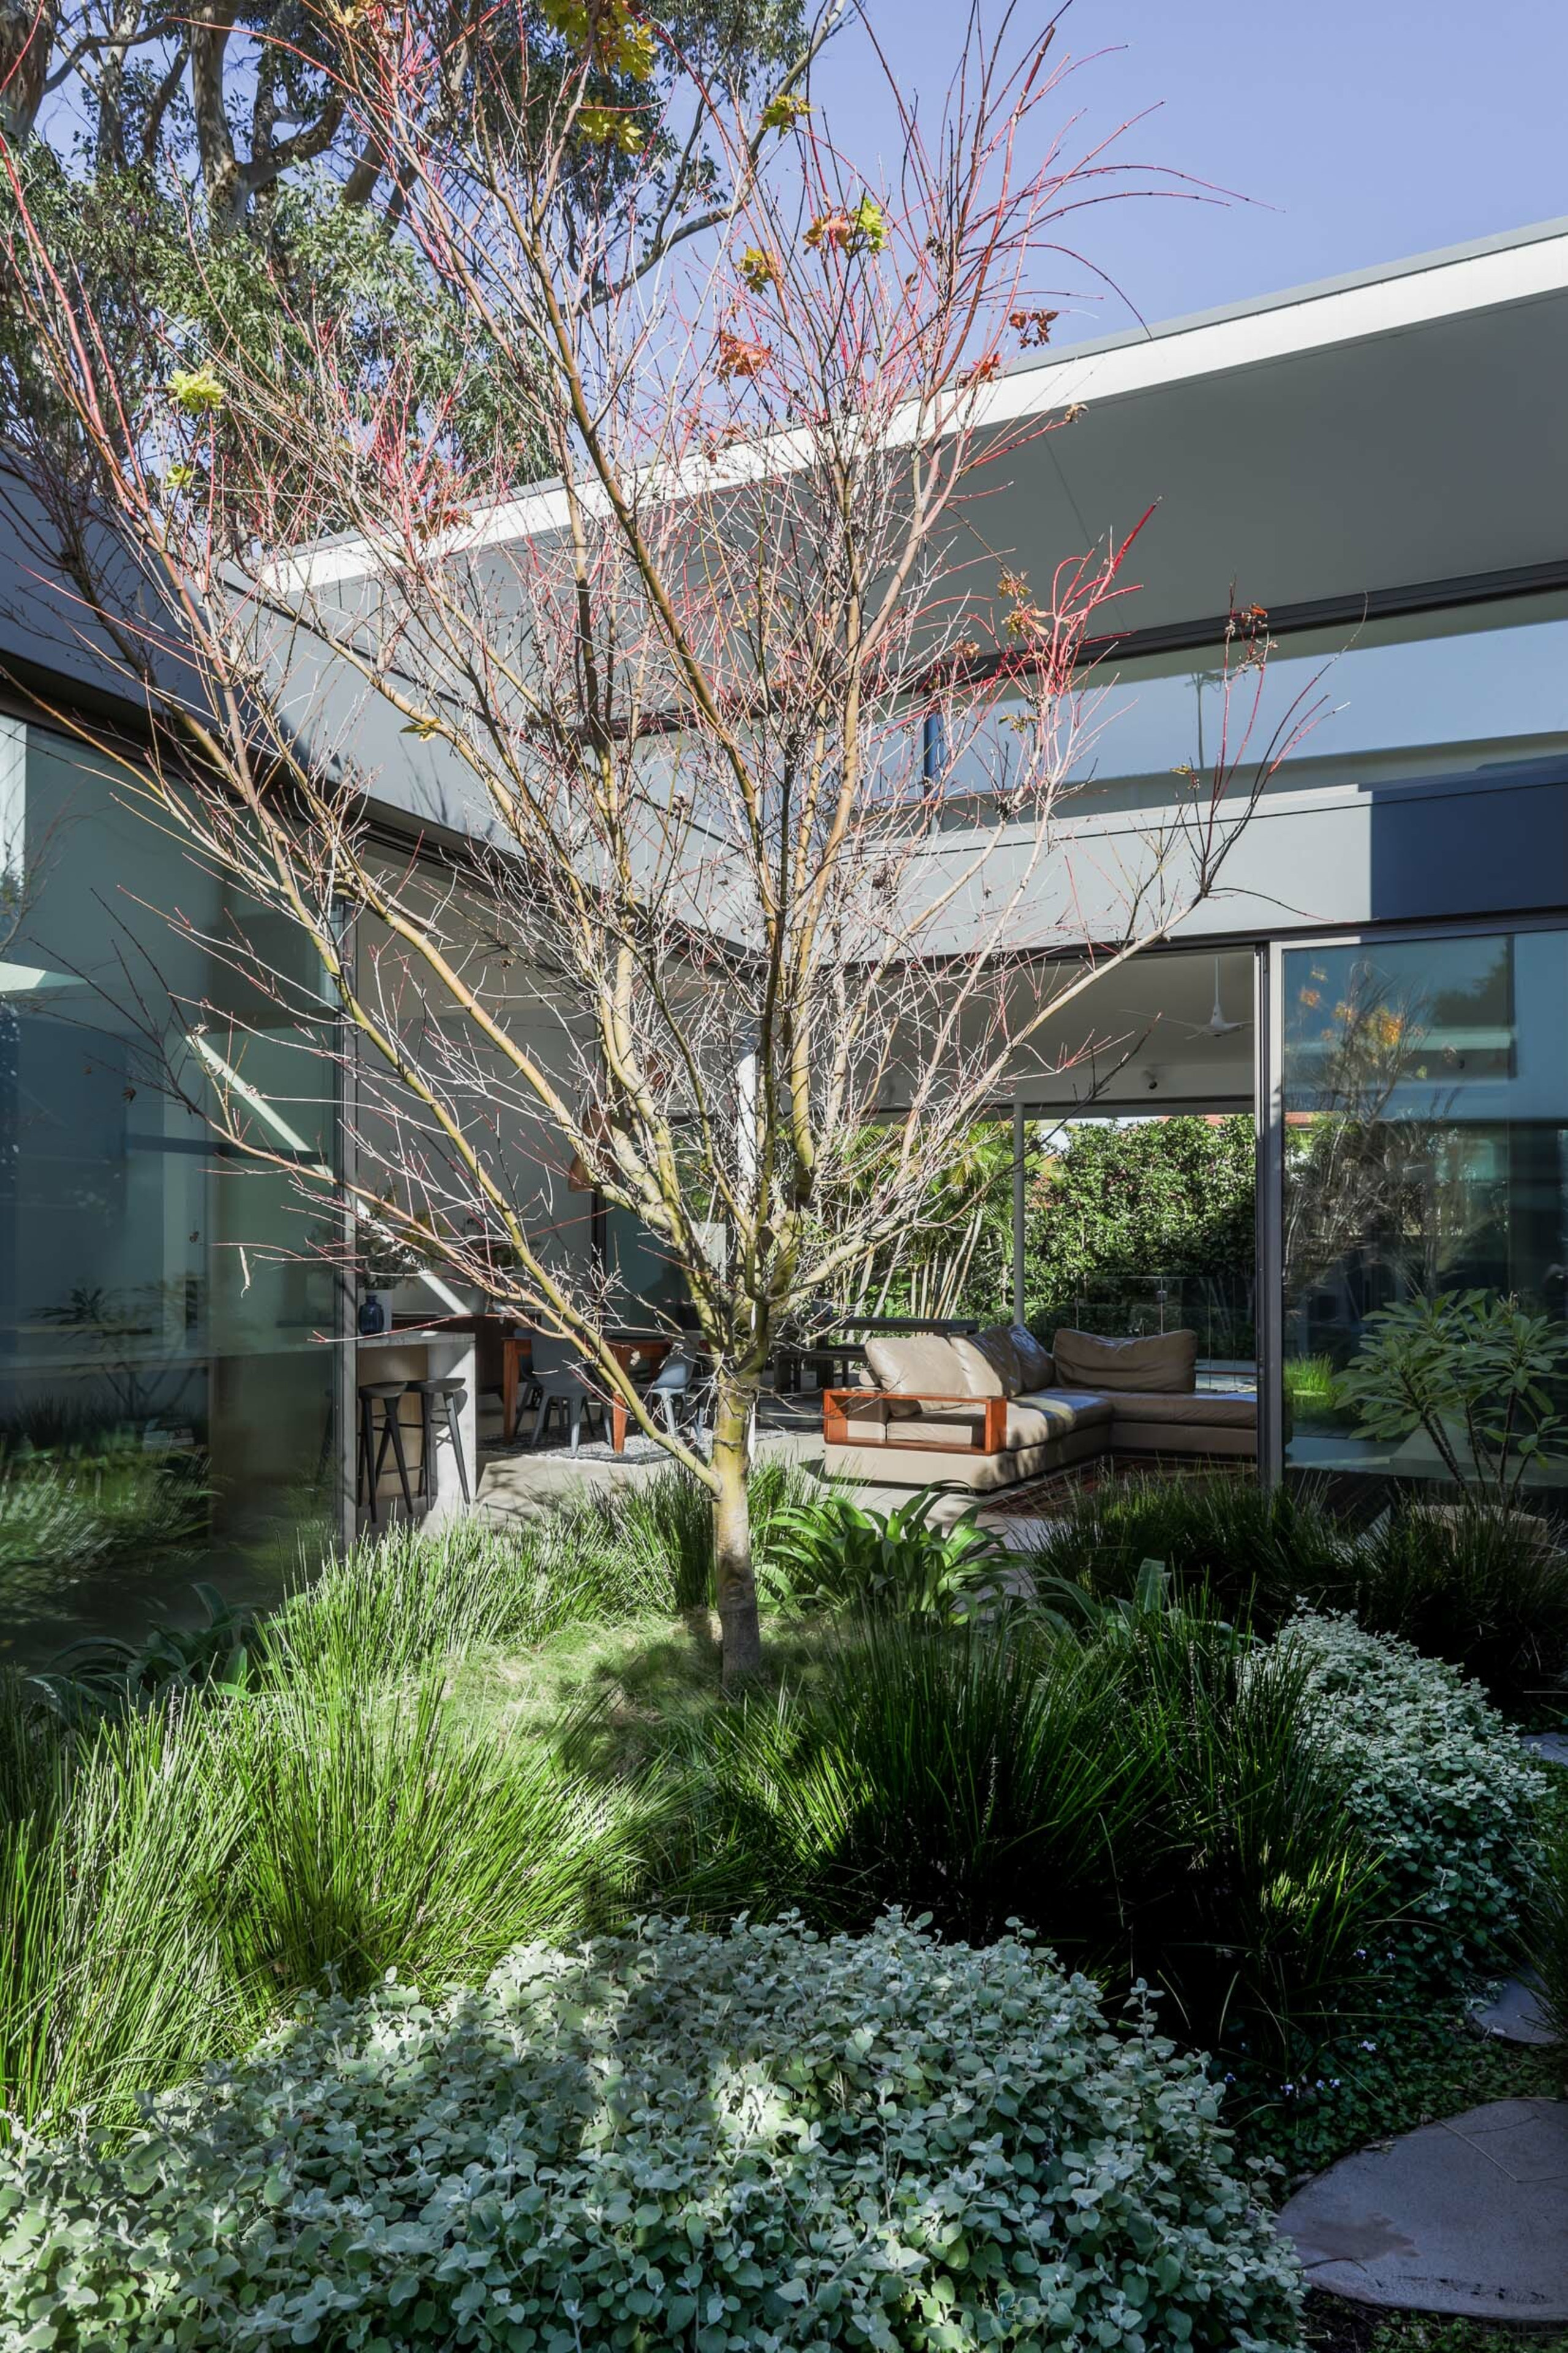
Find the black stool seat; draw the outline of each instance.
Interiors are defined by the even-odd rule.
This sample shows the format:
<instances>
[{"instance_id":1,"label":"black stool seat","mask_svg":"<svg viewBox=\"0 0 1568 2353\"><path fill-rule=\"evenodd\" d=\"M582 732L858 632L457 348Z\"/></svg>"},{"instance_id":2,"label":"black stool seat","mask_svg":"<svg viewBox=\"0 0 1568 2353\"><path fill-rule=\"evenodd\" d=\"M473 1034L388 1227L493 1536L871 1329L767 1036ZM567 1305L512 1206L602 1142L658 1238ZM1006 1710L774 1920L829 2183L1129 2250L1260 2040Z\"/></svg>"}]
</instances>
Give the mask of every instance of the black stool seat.
<instances>
[{"instance_id":1,"label":"black stool seat","mask_svg":"<svg viewBox=\"0 0 1568 2353\"><path fill-rule=\"evenodd\" d=\"M372 1525L379 1525L377 1491L389 1447L395 1457L405 1509L412 1517L414 1505L398 1404L412 1386L404 1378L358 1384L360 1422L356 1493L366 1496ZM375 1409L381 1406L383 1421L379 1448L375 1445Z\"/></svg>"},{"instance_id":2,"label":"black stool seat","mask_svg":"<svg viewBox=\"0 0 1568 2353\"><path fill-rule=\"evenodd\" d=\"M422 1456L420 1473L420 1493L425 1501L434 1500L437 1411L443 1414L465 1505L472 1502L462 1443L459 1415L468 1398L466 1384L459 1376L437 1377L410 1383L408 1388L421 1399Z\"/></svg>"}]
</instances>

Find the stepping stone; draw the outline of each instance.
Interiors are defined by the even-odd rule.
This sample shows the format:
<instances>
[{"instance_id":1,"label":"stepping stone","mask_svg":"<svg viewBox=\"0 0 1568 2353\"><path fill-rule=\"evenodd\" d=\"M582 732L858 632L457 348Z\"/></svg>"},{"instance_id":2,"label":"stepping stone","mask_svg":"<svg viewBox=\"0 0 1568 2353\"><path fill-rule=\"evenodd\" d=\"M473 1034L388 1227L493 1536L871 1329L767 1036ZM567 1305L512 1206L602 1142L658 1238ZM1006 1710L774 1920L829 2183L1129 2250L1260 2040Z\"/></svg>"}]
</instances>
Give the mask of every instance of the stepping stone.
<instances>
[{"instance_id":1,"label":"stepping stone","mask_svg":"<svg viewBox=\"0 0 1568 2353\"><path fill-rule=\"evenodd\" d=\"M1540 2097L1492 2102L1341 2161L1290 2200L1277 2221L1280 2234L1295 2242L1310 2285L1373 2306L1540 2325L1568 2322L1568 2103Z\"/></svg>"},{"instance_id":2,"label":"stepping stone","mask_svg":"<svg viewBox=\"0 0 1568 2353\"><path fill-rule=\"evenodd\" d=\"M1536 2046L1552 2045L1559 2040L1540 2007L1540 1982L1525 1978L1511 1978L1504 1981L1495 2000L1472 2010L1471 2017L1478 2031L1488 2036L1511 2043Z\"/></svg>"},{"instance_id":3,"label":"stepping stone","mask_svg":"<svg viewBox=\"0 0 1568 2353\"><path fill-rule=\"evenodd\" d=\"M1521 1736L1523 1745L1543 1761L1560 1766L1568 1767L1568 1734L1557 1733L1528 1733Z\"/></svg>"}]
</instances>

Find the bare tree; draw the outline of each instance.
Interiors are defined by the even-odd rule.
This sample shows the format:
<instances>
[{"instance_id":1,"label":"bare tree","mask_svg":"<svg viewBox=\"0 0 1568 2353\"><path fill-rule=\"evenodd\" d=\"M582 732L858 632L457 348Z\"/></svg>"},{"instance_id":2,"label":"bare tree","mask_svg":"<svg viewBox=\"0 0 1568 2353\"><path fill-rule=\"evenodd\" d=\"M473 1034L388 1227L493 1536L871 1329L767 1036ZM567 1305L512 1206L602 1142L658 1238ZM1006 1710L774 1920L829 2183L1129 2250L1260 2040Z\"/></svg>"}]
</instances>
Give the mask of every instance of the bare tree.
<instances>
[{"instance_id":1,"label":"bare tree","mask_svg":"<svg viewBox=\"0 0 1568 2353\"><path fill-rule=\"evenodd\" d=\"M92 309L23 209L9 260L48 374L92 459L93 519L72 534L81 593L147 707L146 756L120 764L123 789L236 889L232 929L205 944L274 997L273 1023L351 1074L360 1105L345 1172L288 1150L245 1074L246 1037L230 1008L188 1007L184 1083L226 1141L583 1351L606 1393L711 1493L726 1676L761 1657L746 1497L749 1428L780 1322L908 1228L1029 1046L1097 976L1170 932L1216 883L1228 846L1298 723L1254 747L1265 617L1237 613L1226 652L1218 749L1173 816L1121 841L1114 912L1086 925L1063 818L1102 714L1082 658L1121 586L1126 540L1066 556L1036 589L1010 558L1009 461L1071 414L1018 419L1004 360L1049 332L1048 294L1032 280L1081 206L1124 185L1102 153L1074 153L1045 129L1060 88L1048 35L1013 56L973 34L933 130L906 106L897 179L863 176L797 88L752 114L673 55L659 23L617 0L567 12L577 67L454 127L430 99L447 61L407 19L370 0L344 34L343 114L396 181L420 268L469 323L476 363L510 372L555 479L529 490L502 436L476 456L392 357L368 376L329 314L300 319L307 361L286 377L240 348L129 390ZM616 1283L562 1245L559 1180L569 1168L637 1221L686 1289L715 1382L710 1445L664 1433L610 1351ZM639 157L645 125L596 96L606 69L655 85L653 57L723 164L724 203L679 271L639 269L665 184L633 168L595 210L575 165L585 136ZM386 748L428 794L430 856L397 863L365 821ZM308 934L326 977L319 1002L289 987L248 907ZM865 1132L892 1115L894 1141L868 1174ZM347 540L310 544L319 515L345 522Z\"/></svg>"}]
</instances>

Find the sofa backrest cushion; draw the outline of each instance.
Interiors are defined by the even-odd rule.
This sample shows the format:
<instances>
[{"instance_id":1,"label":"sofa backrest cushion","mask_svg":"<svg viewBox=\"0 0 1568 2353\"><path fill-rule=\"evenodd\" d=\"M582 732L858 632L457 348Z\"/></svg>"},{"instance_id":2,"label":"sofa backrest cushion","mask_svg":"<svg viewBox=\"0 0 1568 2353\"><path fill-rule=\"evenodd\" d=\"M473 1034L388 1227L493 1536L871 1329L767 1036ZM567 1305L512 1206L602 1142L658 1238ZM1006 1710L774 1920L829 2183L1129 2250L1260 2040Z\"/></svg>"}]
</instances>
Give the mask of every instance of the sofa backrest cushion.
<instances>
[{"instance_id":1,"label":"sofa backrest cushion","mask_svg":"<svg viewBox=\"0 0 1568 2353\"><path fill-rule=\"evenodd\" d=\"M963 1365L951 1338L931 1333L868 1335L865 1343L865 1359L878 1386L907 1394L942 1397L960 1397L973 1394L966 1386Z\"/></svg>"},{"instance_id":2,"label":"sofa backrest cushion","mask_svg":"<svg viewBox=\"0 0 1568 2353\"><path fill-rule=\"evenodd\" d=\"M965 1368L969 1394L975 1397L993 1396L1016 1397L1026 1385L1010 1327L998 1325L957 1342L958 1352Z\"/></svg>"},{"instance_id":3,"label":"sofa backrest cushion","mask_svg":"<svg viewBox=\"0 0 1568 2353\"><path fill-rule=\"evenodd\" d=\"M1140 1391L1151 1394L1191 1394L1195 1388L1197 1334L1189 1329L1121 1339L1062 1327L1055 1333L1053 1345L1058 1380L1062 1386L1089 1388L1102 1392Z\"/></svg>"},{"instance_id":4,"label":"sofa backrest cushion","mask_svg":"<svg viewBox=\"0 0 1568 2353\"><path fill-rule=\"evenodd\" d=\"M1016 1324L1007 1328L1019 1366L1021 1377L1021 1392L1052 1388L1056 1377L1054 1358L1050 1350L1024 1325Z\"/></svg>"}]
</instances>

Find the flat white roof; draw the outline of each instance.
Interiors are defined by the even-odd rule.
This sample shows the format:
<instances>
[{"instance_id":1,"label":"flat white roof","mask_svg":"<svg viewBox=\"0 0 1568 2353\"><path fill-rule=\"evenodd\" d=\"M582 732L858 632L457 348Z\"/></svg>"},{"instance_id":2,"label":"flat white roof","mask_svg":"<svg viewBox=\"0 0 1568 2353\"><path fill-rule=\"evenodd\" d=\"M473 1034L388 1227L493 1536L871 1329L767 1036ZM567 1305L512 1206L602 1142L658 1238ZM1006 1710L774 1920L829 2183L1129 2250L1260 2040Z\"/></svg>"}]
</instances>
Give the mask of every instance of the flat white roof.
<instances>
[{"instance_id":1,"label":"flat white roof","mask_svg":"<svg viewBox=\"0 0 1568 2353\"><path fill-rule=\"evenodd\" d=\"M1021 358L975 398L975 427L1012 425L1081 405L1091 412L1146 394L1173 394L1209 378L1308 360L1454 324L1467 325L1568 294L1568 217L1240 303ZM568 518L560 482L546 481L477 519L461 542L473 551L563 528ZM1076 546L1129 525L1150 500L1136 492L1114 507L1089 511L1071 492L1075 445L1086 438L1082 423L1050 439L1049 468L1060 474L1078 527ZM300 552L300 582L320 589L363 576L371 562L363 540L348 538ZM1357 566L1325 590L1284 584L1247 590L1275 602L1474 569L1473 561L1457 553L1454 561L1422 571L1394 569L1373 584ZM788 435L728 454L722 464L763 475L801 462L805 447ZM1414 399L1408 385L1398 391L1405 412L1446 398L1441 383L1432 379ZM1123 444L1119 456L1131 477L1142 473L1140 448ZM1016 464L1020 490L1041 462L1024 451ZM1311 468L1310 449L1297 444L1296 470ZM1193 610L1212 611L1222 602L1212 591ZM1156 503L1169 496L1171 485L1161 483L1149 493ZM1230 571L1240 573L1245 551L1237 546ZM1490 430L1507 430L1506 419L1493 416ZM1365 391L1347 385L1347 397L1367 398ZM1260 500L1269 495L1266 478L1257 485ZM1504 555L1500 564L1540 559Z\"/></svg>"},{"instance_id":2,"label":"flat white roof","mask_svg":"<svg viewBox=\"0 0 1568 2353\"><path fill-rule=\"evenodd\" d=\"M1154 388L1204 375L1234 370L1568 290L1568 216L1531 227L1264 296L1017 359L995 386L996 414L1012 417Z\"/></svg>"}]
</instances>

